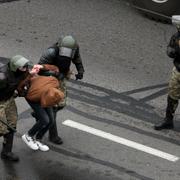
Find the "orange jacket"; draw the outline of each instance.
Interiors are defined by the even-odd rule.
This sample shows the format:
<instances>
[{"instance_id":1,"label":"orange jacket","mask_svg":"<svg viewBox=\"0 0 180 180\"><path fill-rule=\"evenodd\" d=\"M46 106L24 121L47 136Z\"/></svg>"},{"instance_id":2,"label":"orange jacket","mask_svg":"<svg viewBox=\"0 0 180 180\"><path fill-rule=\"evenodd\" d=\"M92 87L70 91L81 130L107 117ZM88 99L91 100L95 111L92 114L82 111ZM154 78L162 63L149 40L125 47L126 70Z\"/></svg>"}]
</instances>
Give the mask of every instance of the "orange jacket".
<instances>
[{"instance_id":1,"label":"orange jacket","mask_svg":"<svg viewBox=\"0 0 180 180\"><path fill-rule=\"evenodd\" d=\"M64 97L64 93L59 89L60 83L58 79L52 76L50 76L28 75L27 78L20 83L17 89L19 94L22 95L24 95L26 99L31 101L34 102L38 102L40 103L42 107L50 107L55 105L59 103ZM51 71L53 70L53 65L50 65ZM43 66L47 68L50 66L48 65ZM25 95L24 91L27 91Z\"/></svg>"}]
</instances>

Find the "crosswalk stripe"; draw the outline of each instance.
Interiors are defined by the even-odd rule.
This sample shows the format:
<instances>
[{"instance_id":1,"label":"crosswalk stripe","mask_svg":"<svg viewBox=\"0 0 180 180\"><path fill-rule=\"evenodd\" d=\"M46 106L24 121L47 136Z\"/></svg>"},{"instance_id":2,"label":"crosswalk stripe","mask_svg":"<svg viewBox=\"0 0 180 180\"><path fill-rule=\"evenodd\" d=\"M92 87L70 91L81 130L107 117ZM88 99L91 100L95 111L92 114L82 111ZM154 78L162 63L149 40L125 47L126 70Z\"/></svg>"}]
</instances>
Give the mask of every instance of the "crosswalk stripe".
<instances>
[{"instance_id":1,"label":"crosswalk stripe","mask_svg":"<svg viewBox=\"0 0 180 180\"><path fill-rule=\"evenodd\" d=\"M70 127L75 128L82 131L98 136L112 141L129 147L142 151L155 156L165 159L170 161L175 162L179 160L179 157L175 156L165 152L149 147L135 142L112 134L110 133L105 132L101 130L96 129L80 123L70 120L65 120L62 124Z\"/></svg>"}]
</instances>

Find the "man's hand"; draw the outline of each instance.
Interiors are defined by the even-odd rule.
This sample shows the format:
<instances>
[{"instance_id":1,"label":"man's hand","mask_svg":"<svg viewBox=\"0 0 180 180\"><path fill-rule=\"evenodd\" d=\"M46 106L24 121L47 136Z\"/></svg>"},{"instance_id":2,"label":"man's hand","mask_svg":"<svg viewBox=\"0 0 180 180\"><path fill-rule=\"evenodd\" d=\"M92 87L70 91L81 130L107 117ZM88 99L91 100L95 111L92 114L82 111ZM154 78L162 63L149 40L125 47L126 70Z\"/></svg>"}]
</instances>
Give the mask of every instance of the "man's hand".
<instances>
[{"instance_id":1,"label":"man's hand","mask_svg":"<svg viewBox=\"0 0 180 180\"><path fill-rule=\"evenodd\" d=\"M77 81L79 78L80 80L83 79L83 73L79 73L75 75Z\"/></svg>"},{"instance_id":2,"label":"man's hand","mask_svg":"<svg viewBox=\"0 0 180 180\"><path fill-rule=\"evenodd\" d=\"M38 64L36 64L36 66L35 64L29 73L33 75L36 74L38 74L41 68L42 70L43 66Z\"/></svg>"}]
</instances>

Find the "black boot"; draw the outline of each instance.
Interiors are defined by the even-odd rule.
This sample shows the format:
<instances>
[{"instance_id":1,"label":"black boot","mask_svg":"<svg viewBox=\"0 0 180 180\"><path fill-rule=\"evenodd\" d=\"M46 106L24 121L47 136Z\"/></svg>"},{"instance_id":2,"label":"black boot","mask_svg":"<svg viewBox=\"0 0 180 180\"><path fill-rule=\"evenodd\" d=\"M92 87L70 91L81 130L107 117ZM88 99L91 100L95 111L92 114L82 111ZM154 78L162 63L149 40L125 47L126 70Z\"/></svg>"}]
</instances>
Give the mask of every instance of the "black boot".
<instances>
[{"instance_id":1,"label":"black boot","mask_svg":"<svg viewBox=\"0 0 180 180\"><path fill-rule=\"evenodd\" d=\"M59 145L63 143L62 139L58 136L57 125L56 124L56 120L49 129L49 140L54 143L56 144L60 144Z\"/></svg>"},{"instance_id":2,"label":"black boot","mask_svg":"<svg viewBox=\"0 0 180 180\"><path fill-rule=\"evenodd\" d=\"M62 144L63 144L63 143L62 139L58 136L57 126L56 121L56 113L58 112L54 110L54 117L55 121L54 122L49 129L49 140L54 143L56 144L60 144L58 145Z\"/></svg>"},{"instance_id":3,"label":"black boot","mask_svg":"<svg viewBox=\"0 0 180 180\"><path fill-rule=\"evenodd\" d=\"M173 129L174 127L174 125L173 120L175 111L178 105L178 100L175 100L171 98L168 95L167 103L168 101L166 112L166 117L164 118L164 122L161 123L154 126L155 131L156 130L169 129Z\"/></svg>"},{"instance_id":4,"label":"black boot","mask_svg":"<svg viewBox=\"0 0 180 180\"><path fill-rule=\"evenodd\" d=\"M173 120L170 120L165 118L164 120L165 121L161 123L154 126L155 131L156 130L169 129L173 129L174 127Z\"/></svg>"},{"instance_id":5,"label":"black boot","mask_svg":"<svg viewBox=\"0 0 180 180\"><path fill-rule=\"evenodd\" d=\"M49 137L49 141L53 142L52 143L60 145L64 143L63 142L62 139L58 136L54 137Z\"/></svg>"},{"instance_id":6,"label":"black boot","mask_svg":"<svg viewBox=\"0 0 180 180\"><path fill-rule=\"evenodd\" d=\"M12 132L9 133L4 135L3 149L2 150L1 155L1 159L6 160L12 161L16 162L19 161L19 157L13 153L12 154L12 149L13 141L14 133Z\"/></svg>"}]
</instances>

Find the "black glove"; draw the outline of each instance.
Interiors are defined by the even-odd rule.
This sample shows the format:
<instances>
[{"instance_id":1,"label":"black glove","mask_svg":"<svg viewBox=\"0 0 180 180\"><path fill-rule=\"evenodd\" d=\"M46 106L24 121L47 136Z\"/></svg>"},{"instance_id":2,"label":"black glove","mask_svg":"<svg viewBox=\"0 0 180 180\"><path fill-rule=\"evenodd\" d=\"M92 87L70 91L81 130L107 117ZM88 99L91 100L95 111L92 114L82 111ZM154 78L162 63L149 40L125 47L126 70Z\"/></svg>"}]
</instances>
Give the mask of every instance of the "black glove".
<instances>
[{"instance_id":1,"label":"black glove","mask_svg":"<svg viewBox=\"0 0 180 180\"><path fill-rule=\"evenodd\" d=\"M80 80L83 79L83 73L79 73L75 75L77 81L79 78Z\"/></svg>"}]
</instances>

